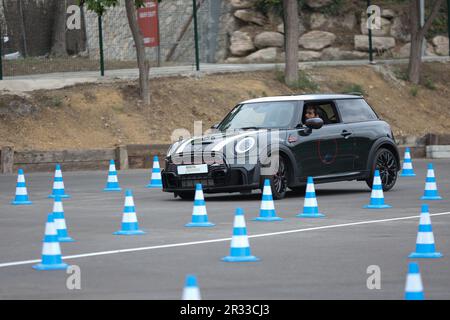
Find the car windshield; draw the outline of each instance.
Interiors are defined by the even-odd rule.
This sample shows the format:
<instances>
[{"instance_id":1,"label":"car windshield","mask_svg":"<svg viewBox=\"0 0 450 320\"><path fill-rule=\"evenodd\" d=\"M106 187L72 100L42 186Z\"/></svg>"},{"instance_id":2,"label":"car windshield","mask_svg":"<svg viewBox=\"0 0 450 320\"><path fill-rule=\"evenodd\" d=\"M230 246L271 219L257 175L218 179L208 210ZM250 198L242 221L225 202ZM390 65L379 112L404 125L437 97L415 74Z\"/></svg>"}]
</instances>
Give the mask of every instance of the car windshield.
<instances>
[{"instance_id":1,"label":"car windshield","mask_svg":"<svg viewBox=\"0 0 450 320\"><path fill-rule=\"evenodd\" d=\"M293 101L277 101L273 102L266 102L242 104L234 108L225 118L218 127L218 130L223 131L237 129L248 129L271 128L289 128L292 122L296 111L297 102Z\"/></svg>"}]
</instances>

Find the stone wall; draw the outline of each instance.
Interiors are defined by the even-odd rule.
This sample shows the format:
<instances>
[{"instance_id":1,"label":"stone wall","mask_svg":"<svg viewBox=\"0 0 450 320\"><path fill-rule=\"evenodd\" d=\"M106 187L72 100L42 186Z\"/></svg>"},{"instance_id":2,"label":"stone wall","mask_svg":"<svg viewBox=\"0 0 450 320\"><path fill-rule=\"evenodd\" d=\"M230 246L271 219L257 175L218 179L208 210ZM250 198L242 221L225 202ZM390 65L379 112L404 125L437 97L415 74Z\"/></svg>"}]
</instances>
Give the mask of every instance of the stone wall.
<instances>
[{"instance_id":1,"label":"stone wall","mask_svg":"<svg viewBox=\"0 0 450 320\"><path fill-rule=\"evenodd\" d=\"M365 7L361 4L361 9L357 11L352 10L336 15L329 15L325 14L327 6L332 5L333 0L305 0L305 4L300 13L299 61L326 60L364 59L368 58L369 44ZM256 9L257 0L229 0L231 4L231 16L228 22L228 33L230 38L229 55L225 62L234 63L269 62L284 60L284 28L281 17L269 12L264 14ZM399 58L408 57L410 45L409 22L404 10L382 9L381 14L381 28L373 31L373 49L376 55L387 58ZM428 39L426 55L448 55L448 38L445 34Z\"/></svg>"}]
</instances>

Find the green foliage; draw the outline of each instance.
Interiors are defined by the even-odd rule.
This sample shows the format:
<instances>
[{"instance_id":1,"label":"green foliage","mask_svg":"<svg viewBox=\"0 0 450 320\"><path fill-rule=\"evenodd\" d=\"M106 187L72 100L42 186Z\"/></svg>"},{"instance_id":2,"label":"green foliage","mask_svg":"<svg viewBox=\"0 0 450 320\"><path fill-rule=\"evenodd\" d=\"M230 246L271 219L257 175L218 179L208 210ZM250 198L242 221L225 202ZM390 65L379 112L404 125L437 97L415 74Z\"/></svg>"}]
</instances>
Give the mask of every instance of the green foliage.
<instances>
[{"instance_id":1,"label":"green foliage","mask_svg":"<svg viewBox=\"0 0 450 320\"><path fill-rule=\"evenodd\" d=\"M341 89L339 91L344 94L357 93L361 95L366 95L366 93L363 87L359 84L344 82L339 82L338 85Z\"/></svg>"},{"instance_id":2,"label":"green foliage","mask_svg":"<svg viewBox=\"0 0 450 320\"><path fill-rule=\"evenodd\" d=\"M412 88L411 86L410 93L413 97L416 97L418 95L419 89L417 86L413 86Z\"/></svg>"},{"instance_id":3,"label":"green foliage","mask_svg":"<svg viewBox=\"0 0 450 320\"><path fill-rule=\"evenodd\" d=\"M283 10L282 9L283 5L282 4L282 0L257 0L256 4L256 8L260 11L264 13L270 12L268 11L272 9L280 14L282 14ZM303 7L305 3L305 0L298 0L298 5L299 9Z\"/></svg>"},{"instance_id":4,"label":"green foliage","mask_svg":"<svg viewBox=\"0 0 450 320\"><path fill-rule=\"evenodd\" d=\"M80 6L85 5L86 5L88 10L95 12L98 15L103 15L109 7L114 7L119 4L119 0L78 0ZM144 0L134 0L135 5L137 8L145 6L144 5ZM157 1L161 3L161 0Z\"/></svg>"},{"instance_id":5,"label":"green foliage","mask_svg":"<svg viewBox=\"0 0 450 320\"><path fill-rule=\"evenodd\" d=\"M333 0L333 1L330 5L320 8L319 11L324 14L330 16L335 16L340 14L342 10L344 2L344 0Z\"/></svg>"},{"instance_id":6,"label":"green foliage","mask_svg":"<svg viewBox=\"0 0 450 320\"><path fill-rule=\"evenodd\" d=\"M308 76L306 72L300 70L298 74L299 78L297 83L289 86L291 89L295 89L304 91L309 92L314 92L318 90L319 89L319 85L315 82ZM278 69L275 72L275 76L278 81L284 84L285 84L285 76L283 71Z\"/></svg>"},{"instance_id":7,"label":"green foliage","mask_svg":"<svg viewBox=\"0 0 450 320\"><path fill-rule=\"evenodd\" d=\"M393 71L396 78L400 80L407 81L409 80L408 75L406 70L398 69L396 69Z\"/></svg>"},{"instance_id":8,"label":"green foliage","mask_svg":"<svg viewBox=\"0 0 450 320\"><path fill-rule=\"evenodd\" d=\"M428 89L431 90L435 90L436 88L435 83L429 78L425 78L424 81L423 85Z\"/></svg>"}]
</instances>

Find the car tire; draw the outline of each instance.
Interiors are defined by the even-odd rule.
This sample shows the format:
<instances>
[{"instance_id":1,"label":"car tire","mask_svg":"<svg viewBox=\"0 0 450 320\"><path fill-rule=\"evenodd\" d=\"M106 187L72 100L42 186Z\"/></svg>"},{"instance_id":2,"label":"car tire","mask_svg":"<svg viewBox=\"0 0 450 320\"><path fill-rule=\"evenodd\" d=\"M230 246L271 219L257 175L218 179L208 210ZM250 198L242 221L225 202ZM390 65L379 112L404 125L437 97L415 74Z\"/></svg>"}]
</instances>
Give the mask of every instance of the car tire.
<instances>
[{"instance_id":1,"label":"car tire","mask_svg":"<svg viewBox=\"0 0 450 320\"><path fill-rule=\"evenodd\" d=\"M290 187L291 190L296 194L300 195L304 195L306 191L306 185L302 186L296 187Z\"/></svg>"},{"instance_id":2,"label":"car tire","mask_svg":"<svg viewBox=\"0 0 450 320\"><path fill-rule=\"evenodd\" d=\"M272 196L274 200L278 200L282 199L286 196L288 180L288 166L286 161L283 157L279 157L279 164L277 172L273 175L269 176L261 176L261 190L263 191L265 179L269 179L271 187L272 192Z\"/></svg>"},{"instance_id":3,"label":"car tire","mask_svg":"<svg viewBox=\"0 0 450 320\"><path fill-rule=\"evenodd\" d=\"M396 182L398 173L399 165L396 157L393 152L388 149L384 148L380 148L375 154L372 163L370 175L366 180L366 184L371 188L372 188L375 170L380 170L380 177L382 181L382 185L383 191L387 191L391 190L394 186Z\"/></svg>"},{"instance_id":4,"label":"car tire","mask_svg":"<svg viewBox=\"0 0 450 320\"><path fill-rule=\"evenodd\" d=\"M183 200L193 200L195 195L195 192L193 191L184 191L182 192L178 192L176 195L180 197Z\"/></svg>"}]
</instances>

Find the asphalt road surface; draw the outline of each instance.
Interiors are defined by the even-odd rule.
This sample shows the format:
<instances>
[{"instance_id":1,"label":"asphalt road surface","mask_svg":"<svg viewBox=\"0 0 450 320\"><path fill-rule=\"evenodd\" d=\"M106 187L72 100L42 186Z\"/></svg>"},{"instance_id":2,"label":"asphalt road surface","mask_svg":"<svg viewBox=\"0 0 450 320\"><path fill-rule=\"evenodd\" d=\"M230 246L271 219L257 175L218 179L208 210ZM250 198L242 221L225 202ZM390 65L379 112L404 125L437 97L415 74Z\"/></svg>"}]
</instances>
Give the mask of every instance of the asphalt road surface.
<instances>
[{"instance_id":1,"label":"asphalt road surface","mask_svg":"<svg viewBox=\"0 0 450 320\"><path fill-rule=\"evenodd\" d=\"M0 175L0 299L180 299L186 274L196 274L203 299L399 299L403 299L409 254L414 251L425 179L427 161L415 159L413 163L417 176L413 178L400 178L392 191L385 193L385 201L394 208L383 210L370 210L361 208L369 203L370 191L363 182L350 182L315 185L320 210L327 216L323 219L303 219L295 217L303 208L303 196L290 193L286 199L275 202L277 214L286 220L279 222L258 222L250 220L258 216L261 195L258 191L250 195L230 194L206 195L206 205L210 221L217 225L212 228L184 228L191 219L193 202L173 198L171 194L145 188L150 176L150 170L134 170L119 172L119 181L123 190L132 188L140 227L148 233L140 236L116 236L112 233L120 229L125 192L103 193L108 172L63 172L66 191L72 198L63 201L69 234L77 241L73 243L61 243L61 249L66 263L79 266L81 271L81 290L68 290L66 283L69 276L65 271L36 271L31 267L40 259L46 216L52 209L52 200L47 198L51 190L53 177L51 173L25 174L32 206L10 206L15 191L16 175ZM450 160L433 160L439 192L444 200L428 201L437 249L445 255L442 259L419 260L426 299L450 299ZM244 208L252 254L262 259L258 262L244 263L227 263L219 260L229 254L234 214L236 207ZM381 289L367 289L367 268L372 265L380 266L381 274Z\"/></svg>"}]
</instances>

